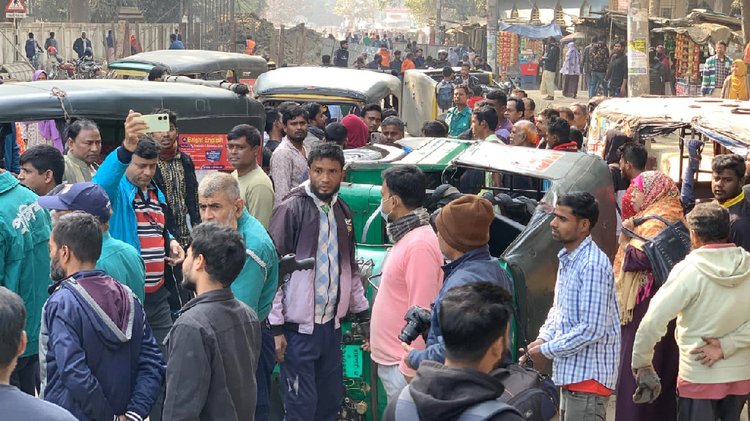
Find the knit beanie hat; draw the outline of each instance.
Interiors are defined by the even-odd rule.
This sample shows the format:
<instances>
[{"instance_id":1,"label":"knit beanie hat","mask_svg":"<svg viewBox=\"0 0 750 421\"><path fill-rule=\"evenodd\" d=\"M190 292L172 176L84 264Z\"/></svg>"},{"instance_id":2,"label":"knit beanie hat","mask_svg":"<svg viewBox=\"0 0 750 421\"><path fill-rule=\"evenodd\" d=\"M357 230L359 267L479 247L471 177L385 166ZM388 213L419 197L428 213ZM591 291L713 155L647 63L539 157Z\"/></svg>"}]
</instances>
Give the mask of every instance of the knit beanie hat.
<instances>
[{"instance_id":1,"label":"knit beanie hat","mask_svg":"<svg viewBox=\"0 0 750 421\"><path fill-rule=\"evenodd\" d=\"M441 210L436 219L437 230L446 243L457 250L465 252L484 246L489 242L489 231L490 225L494 218L494 211L490 202L478 196L466 194L450 202Z\"/></svg>"}]
</instances>

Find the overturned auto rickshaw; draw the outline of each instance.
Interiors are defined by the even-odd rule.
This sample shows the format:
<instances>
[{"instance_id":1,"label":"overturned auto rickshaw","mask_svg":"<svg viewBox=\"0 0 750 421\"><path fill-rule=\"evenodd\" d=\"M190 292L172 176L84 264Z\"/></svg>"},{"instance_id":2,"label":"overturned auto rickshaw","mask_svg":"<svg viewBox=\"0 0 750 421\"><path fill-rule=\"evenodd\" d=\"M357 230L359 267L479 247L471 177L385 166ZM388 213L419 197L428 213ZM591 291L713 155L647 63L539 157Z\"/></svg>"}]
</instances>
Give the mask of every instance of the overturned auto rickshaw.
<instances>
[{"instance_id":1,"label":"overturned auto rickshaw","mask_svg":"<svg viewBox=\"0 0 750 421\"><path fill-rule=\"evenodd\" d=\"M750 103L716 98L639 97L635 98L611 98L600 103L591 115L586 146L589 153L603 156L607 147L607 132L614 129L644 144L649 152L649 169L659 169L680 185L687 181L693 183L693 190L696 198L713 198L710 188L711 162L713 156L724 153L735 153L745 157L750 149ZM687 173L689 179L685 179L685 170L693 153L693 159L697 158L696 152L702 157L698 171ZM698 146L697 150L689 151L691 143Z\"/></svg>"},{"instance_id":2,"label":"overturned auto rickshaw","mask_svg":"<svg viewBox=\"0 0 750 421\"><path fill-rule=\"evenodd\" d=\"M432 212L436 205L428 198L435 188L445 182L458 187L467 171L499 172L508 177L525 177L538 181L530 191L481 185L482 190L529 198L539 204L526 217L520 219L498 206L490 231L490 251L508 271L514 282L514 293L519 312L513 331L515 344L521 344L534 339L552 304L558 264L557 255L562 245L552 239L549 225L553 217L549 211L561 195L575 191L587 191L595 196L600 205L600 218L592 233L594 240L611 259L616 251L616 223L615 198L609 169L601 158L588 154L526 148L487 142L472 142L442 138L416 138L398 142L407 142L414 150L408 154L398 146L374 145L346 151L346 180L341 186L340 195L352 208L358 261L368 299L373 303L377 293L384 259L389 247L385 226L379 214L381 197L382 171L394 165L413 164L422 169L427 178L428 199L424 206ZM379 420L386 405L386 396L379 385L374 363L370 361L369 355L360 349L363 337L355 323L342 323L346 398L340 419L351 420Z\"/></svg>"}]
</instances>

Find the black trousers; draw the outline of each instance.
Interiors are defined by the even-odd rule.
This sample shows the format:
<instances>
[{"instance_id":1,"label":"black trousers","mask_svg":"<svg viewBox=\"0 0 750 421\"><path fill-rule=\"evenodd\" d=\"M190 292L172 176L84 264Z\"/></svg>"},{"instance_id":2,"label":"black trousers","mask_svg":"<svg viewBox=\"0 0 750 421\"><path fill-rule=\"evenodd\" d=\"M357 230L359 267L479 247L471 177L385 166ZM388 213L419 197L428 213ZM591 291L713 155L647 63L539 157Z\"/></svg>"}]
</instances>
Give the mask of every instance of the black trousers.
<instances>
[{"instance_id":1,"label":"black trousers","mask_svg":"<svg viewBox=\"0 0 750 421\"><path fill-rule=\"evenodd\" d=\"M748 396L741 396L731 395L719 400L699 399L694 399L679 397L677 409L677 421L739 421L742 410Z\"/></svg>"},{"instance_id":2,"label":"black trousers","mask_svg":"<svg viewBox=\"0 0 750 421\"><path fill-rule=\"evenodd\" d=\"M11 375L10 384L16 387L25 393L35 397L40 390L40 381L39 360L38 353L30 356L19 358L16 366Z\"/></svg>"}]
</instances>

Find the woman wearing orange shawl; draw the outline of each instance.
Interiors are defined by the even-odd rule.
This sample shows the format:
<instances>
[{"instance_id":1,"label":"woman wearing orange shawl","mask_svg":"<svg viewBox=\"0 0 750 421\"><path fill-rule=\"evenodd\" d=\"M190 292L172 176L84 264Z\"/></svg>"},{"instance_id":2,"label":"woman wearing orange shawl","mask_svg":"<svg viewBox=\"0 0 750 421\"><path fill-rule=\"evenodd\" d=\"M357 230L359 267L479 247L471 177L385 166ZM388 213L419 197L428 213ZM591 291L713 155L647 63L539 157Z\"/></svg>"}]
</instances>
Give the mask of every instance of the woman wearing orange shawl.
<instances>
[{"instance_id":1,"label":"woman wearing orange shawl","mask_svg":"<svg viewBox=\"0 0 750 421\"><path fill-rule=\"evenodd\" d=\"M748 87L747 70L747 66L742 59L737 59L733 61L731 75L726 78L723 84L722 94L722 98L729 99L735 99L744 101L748 100L750 96Z\"/></svg>"},{"instance_id":2,"label":"woman wearing orange shawl","mask_svg":"<svg viewBox=\"0 0 750 421\"><path fill-rule=\"evenodd\" d=\"M683 209L679 199L679 192L675 184L669 177L658 171L646 171L633 180L629 189L630 203L635 214L632 218L623 211L623 232L620 236L618 249L613 266L622 327L620 371L617 388L616 418L631 421L672 420L676 419L676 384L679 354L674 337L674 321L670 323L668 332L655 348L654 367L657 373L661 377L662 393L656 401L650 404L635 404L632 399L636 387L631 368L632 353L635 334L653 296L658 288L654 283L650 262L642 250L643 242L627 235L626 228L645 238L653 238L666 227L658 219L648 219L640 225L634 227L633 219L649 215L658 215L671 222L684 220Z\"/></svg>"}]
</instances>

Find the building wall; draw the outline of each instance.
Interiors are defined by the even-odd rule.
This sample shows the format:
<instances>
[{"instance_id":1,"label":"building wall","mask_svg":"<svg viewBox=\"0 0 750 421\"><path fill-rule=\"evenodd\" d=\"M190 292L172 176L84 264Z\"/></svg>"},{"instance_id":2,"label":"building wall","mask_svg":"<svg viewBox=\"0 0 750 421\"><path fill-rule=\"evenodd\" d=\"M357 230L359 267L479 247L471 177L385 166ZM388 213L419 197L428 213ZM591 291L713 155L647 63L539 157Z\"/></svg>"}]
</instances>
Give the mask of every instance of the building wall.
<instances>
[{"instance_id":1,"label":"building wall","mask_svg":"<svg viewBox=\"0 0 750 421\"><path fill-rule=\"evenodd\" d=\"M77 57L72 48L74 42L80 35L82 31L87 32L87 36L92 42L94 57L97 61L106 59L106 49L105 38L108 30L112 30L115 35L117 56L121 57L124 50L129 56L129 41L125 47L123 43L125 37L124 30L121 36L119 26L115 24L72 23L54 22L21 22L19 28L20 54L25 56L24 47L28 32L33 32L38 43L43 47L45 39L49 36L49 32L55 32L55 37L58 41L59 53L64 59L76 59ZM174 29L175 24L137 24L130 27L131 32L135 34L137 39L146 51L168 49L169 36ZM0 23L0 64L9 64L15 61L14 47L12 42L15 36L13 25L9 23Z\"/></svg>"}]
</instances>

